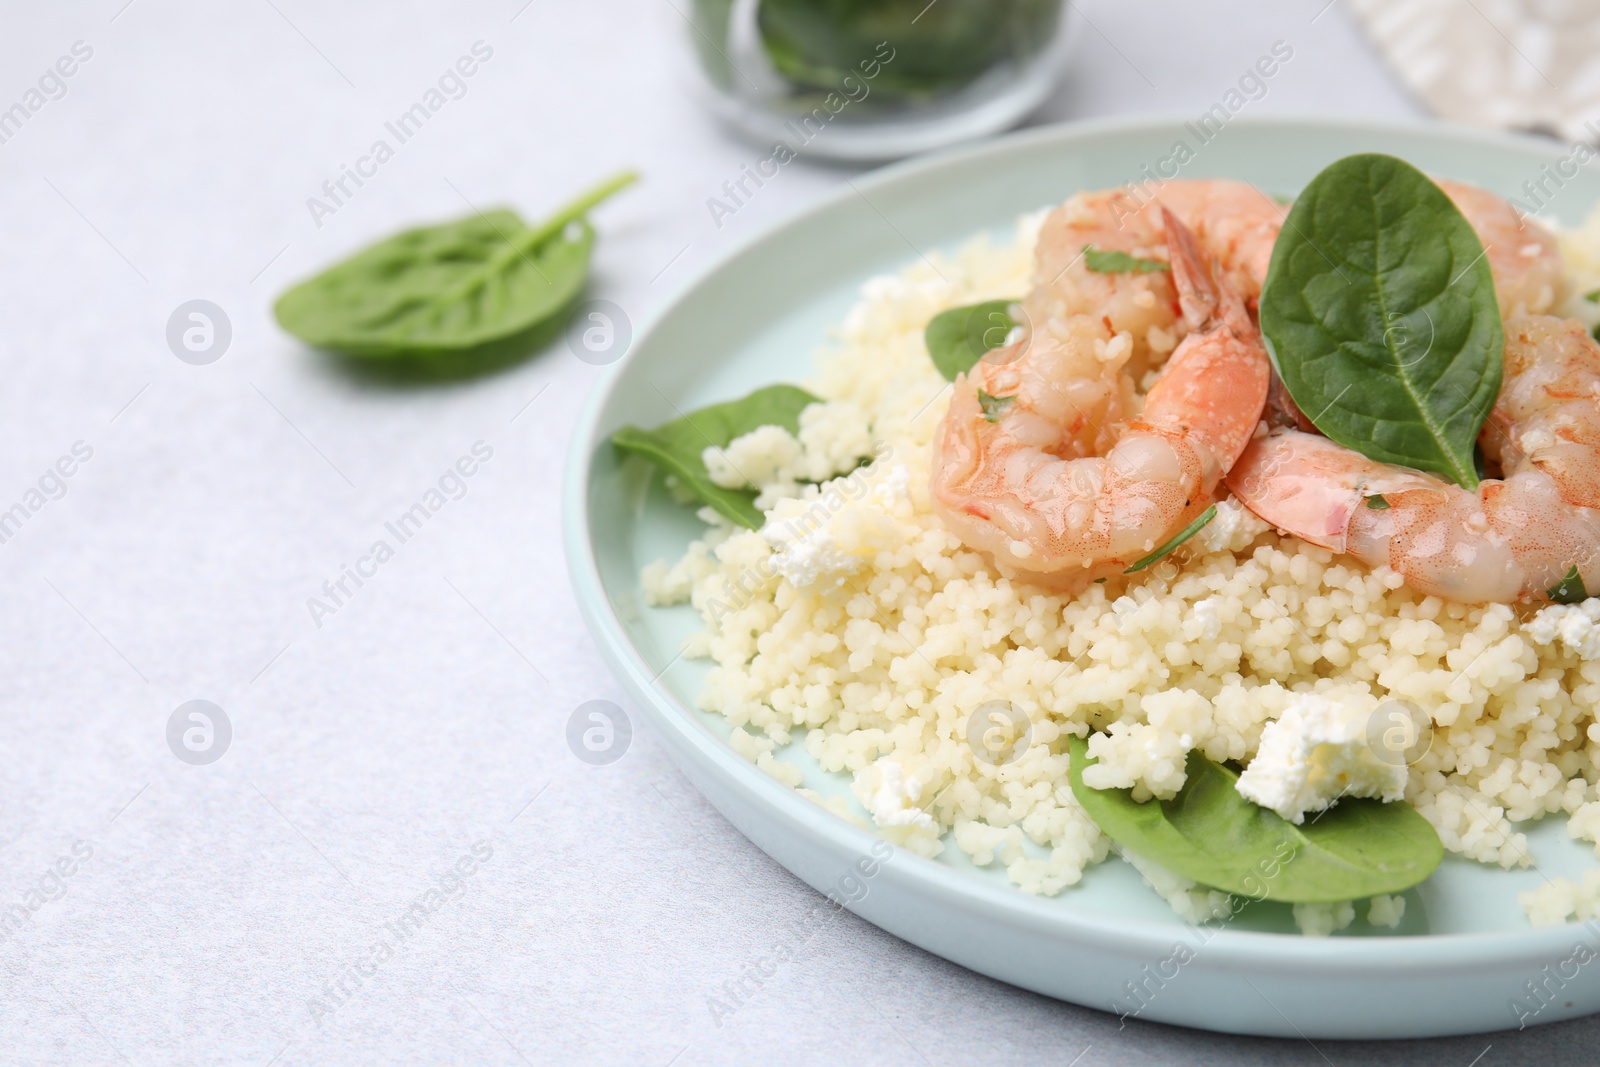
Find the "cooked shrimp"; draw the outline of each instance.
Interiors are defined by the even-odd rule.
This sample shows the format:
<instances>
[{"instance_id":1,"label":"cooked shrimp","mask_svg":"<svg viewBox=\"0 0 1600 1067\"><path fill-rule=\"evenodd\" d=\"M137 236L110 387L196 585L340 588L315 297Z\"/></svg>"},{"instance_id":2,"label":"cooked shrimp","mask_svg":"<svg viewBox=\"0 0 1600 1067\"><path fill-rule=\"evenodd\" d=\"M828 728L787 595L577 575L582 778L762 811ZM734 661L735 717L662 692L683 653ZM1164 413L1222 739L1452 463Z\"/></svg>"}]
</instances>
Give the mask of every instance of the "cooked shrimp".
<instances>
[{"instance_id":1,"label":"cooked shrimp","mask_svg":"<svg viewBox=\"0 0 1600 1067\"><path fill-rule=\"evenodd\" d=\"M1554 235L1539 224L1525 222L1505 199L1482 188L1450 180L1435 180L1471 225L1484 246L1493 275L1502 315L1506 317L1543 314L1552 310L1563 296L1564 284L1563 264Z\"/></svg>"},{"instance_id":2,"label":"cooked shrimp","mask_svg":"<svg viewBox=\"0 0 1600 1067\"><path fill-rule=\"evenodd\" d=\"M1195 233L1202 247L1220 262L1230 284L1247 303L1258 296L1269 266L1272 248L1288 210L1246 183L1223 180L1173 180L1162 185L1153 197L1140 196L1125 188L1074 195L1046 220L1038 241L1038 270L1041 291L1062 302L1067 313L1115 309L1122 283L1149 276L1095 273L1083 263L1083 247L1147 255L1166 244L1161 212L1169 211Z\"/></svg>"},{"instance_id":3,"label":"cooked shrimp","mask_svg":"<svg viewBox=\"0 0 1600 1067\"><path fill-rule=\"evenodd\" d=\"M1132 349L1124 333L1106 340L1093 332L1107 328L1099 315L1073 315L1060 331L1039 330L1002 358L980 363L955 383L953 399L936 438L931 489L937 510L965 544L988 552L1012 570L1070 588L1119 569L1164 542L1205 506L1217 483L1246 444L1260 416L1271 372L1265 350L1243 302L1188 228L1169 212L1163 212L1163 229L1182 316L1192 330L1177 347L1144 401L1142 414L1121 428L1093 429L1079 398L1101 399L1101 410L1115 410L1113 398L1127 390L1125 367Z\"/></svg>"},{"instance_id":4,"label":"cooked shrimp","mask_svg":"<svg viewBox=\"0 0 1600 1067\"><path fill-rule=\"evenodd\" d=\"M1165 271L1103 273L1089 269L1083 250L1115 251L1146 259L1163 258L1168 243L1161 213L1167 209L1196 234L1202 247L1220 262L1230 286L1248 303L1258 297L1273 245L1287 210L1246 183L1218 180L1174 180L1162 185L1153 198L1124 188L1075 195L1050 214L1040 232L1036 252L1036 286L1023 303L1026 319L1042 330L1084 314L1101 318L1112 334L1127 334L1133 346L1126 365L1129 376L1136 381L1171 352L1183 334L1171 276Z\"/></svg>"},{"instance_id":5,"label":"cooked shrimp","mask_svg":"<svg viewBox=\"0 0 1600 1067\"><path fill-rule=\"evenodd\" d=\"M1600 348L1578 321L1527 315L1506 321L1504 384L1483 435L1485 457L1500 465L1504 478L1484 481L1473 492L1417 471L1372 460L1320 436L1289 429L1253 441L1227 475L1227 486L1253 512L1279 529L1331 550L1350 553L1370 566L1388 564L1414 589L1446 599L1474 603L1543 598L1576 567L1587 589L1600 589Z\"/></svg>"}]
</instances>

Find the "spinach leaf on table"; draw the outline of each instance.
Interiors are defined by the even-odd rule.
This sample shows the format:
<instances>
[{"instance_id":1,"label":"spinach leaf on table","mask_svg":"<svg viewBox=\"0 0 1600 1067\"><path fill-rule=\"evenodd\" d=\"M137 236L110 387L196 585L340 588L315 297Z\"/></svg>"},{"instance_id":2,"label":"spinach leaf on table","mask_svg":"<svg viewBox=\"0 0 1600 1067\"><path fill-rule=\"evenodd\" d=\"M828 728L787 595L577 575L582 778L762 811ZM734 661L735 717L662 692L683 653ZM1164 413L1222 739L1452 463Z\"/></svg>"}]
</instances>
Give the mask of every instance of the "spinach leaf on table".
<instances>
[{"instance_id":1,"label":"spinach leaf on table","mask_svg":"<svg viewBox=\"0 0 1600 1067\"><path fill-rule=\"evenodd\" d=\"M1093 789L1082 783L1083 768L1093 765L1084 738L1071 737L1069 775L1074 795L1094 822L1120 846L1197 883L1242 896L1295 903L1334 902L1399 892L1425 880L1441 863L1444 849L1433 827L1407 803L1345 797L1314 820L1298 827L1241 796L1235 787L1238 775L1195 750L1188 755L1186 783L1173 799L1135 802L1129 789Z\"/></svg>"},{"instance_id":2,"label":"spinach leaf on table","mask_svg":"<svg viewBox=\"0 0 1600 1067\"><path fill-rule=\"evenodd\" d=\"M1325 436L1370 458L1435 472L1471 489L1479 483L1473 452L1477 436L1498 395L1503 371L1503 331L1490 267L1481 240L1447 195L1421 171L1390 155L1366 154L1343 157L1320 172L1295 201L1274 247L1260 302L1260 326L1291 398Z\"/></svg>"},{"instance_id":3,"label":"spinach leaf on table","mask_svg":"<svg viewBox=\"0 0 1600 1067\"><path fill-rule=\"evenodd\" d=\"M531 331L567 310L584 285L595 232L582 217L599 202L636 179L630 172L607 180L533 228L506 208L480 212L456 221L409 230L379 242L290 289L279 298L274 310L281 327L310 345L368 359L402 359L463 353Z\"/></svg>"},{"instance_id":4,"label":"spinach leaf on table","mask_svg":"<svg viewBox=\"0 0 1600 1067\"><path fill-rule=\"evenodd\" d=\"M675 477L693 496L733 521L754 530L763 524L763 515L754 505L756 491L724 488L712 482L702 457L707 447L725 448L733 439L766 425L778 425L794 434L798 429L800 412L820 400L802 388L781 383L759 389L742 398L705 407L649 431L628 425L612 433L611 441L616 448L641 456Z\"/></svg>"},{"instance_id":5,"label":"spinach leaf on table","mask_svg":"<svg viewBox=\"0 0 1600 1067\"><path fill-rule=\"evenodd\" d=\"M1002 346L1011 330L1017 325L1008 310L1015 301L1001 299L949 309L933 317L925 327L924 338L931 360L947 381L954 381L957 376L968 371L989 351Z\"/></svg>"}]
</instances>

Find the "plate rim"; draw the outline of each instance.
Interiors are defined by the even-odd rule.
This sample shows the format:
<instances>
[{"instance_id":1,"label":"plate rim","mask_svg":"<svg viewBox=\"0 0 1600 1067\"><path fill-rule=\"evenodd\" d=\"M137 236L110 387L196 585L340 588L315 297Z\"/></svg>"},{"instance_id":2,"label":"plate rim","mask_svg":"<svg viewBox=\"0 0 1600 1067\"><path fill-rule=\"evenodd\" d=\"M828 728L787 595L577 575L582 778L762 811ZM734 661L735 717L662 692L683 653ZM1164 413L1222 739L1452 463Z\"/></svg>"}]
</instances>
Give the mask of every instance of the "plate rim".
<instances>
[{"instance_id":1,"label":"plate rim","mask_svg":"<svg viewBox=\"0 0 1600 1067\"><path fill-rule=\"evenodd\" d=\"M734 752L658 682L614 610L599 573L588 512L592 462L603 442L598 439L599 419L650 335L692 294L747 253L868 192L982 158L1050 142L1069 143L1108 134L1182 129L1182 116L1078 120L1033 127L969 145L897 162L848 179L841 187L741 237L686 276L639 321L627 354L604 370L581 409L568 449L562 493L563 548L579 609L604 658L657 731L696 754L700 766L811 843L853 857L884 838L849 823L783 785ZM1207 954L1219 965L1294 970L1310 966L1327 975L1353 975L1380 969L1388 973L1428 973L1455 966L1507 968L1545 964L1570 950L1575 931L1594 928L1579 922L1492 932L1323 938L1192 925L1174 917L1172 922L1076 911L1062 897L1035 897L1009 884L999 885L894 846L894 862L884 864L884 874L959 908L983 910L992 919L1055 938L1112 951L1169 952L1174 934L1203 929ZM1565 142L1447 122L1292 116L1237 116L1229 126L1357 133L1375 131L1538 152L1558 159Z\"/></svg>"}]
</instances>

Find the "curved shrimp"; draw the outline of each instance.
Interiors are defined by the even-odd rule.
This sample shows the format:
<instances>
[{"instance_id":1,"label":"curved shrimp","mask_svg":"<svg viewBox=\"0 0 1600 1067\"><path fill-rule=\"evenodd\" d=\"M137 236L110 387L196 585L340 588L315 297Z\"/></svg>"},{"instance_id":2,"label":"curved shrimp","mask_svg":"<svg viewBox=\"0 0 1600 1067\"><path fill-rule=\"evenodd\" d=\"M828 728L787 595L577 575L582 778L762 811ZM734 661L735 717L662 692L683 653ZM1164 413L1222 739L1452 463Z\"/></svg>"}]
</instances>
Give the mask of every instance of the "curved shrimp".
<instances>
[{"instance_id":1,"label":"curved shrimp","mask_svg":"<svg viewBox=\"0 0 1600 1067\"><path fill-rule=\"evenodd\" d=\"M1538 224L1526 222L1506 200L1482 188L1455 181L1436 179L1436 183L1450 198L1470 224L1484 246L1493 276L1502 316L1539 315L1553 310L1564 294L1564 266L1554 234Z\"/></svg>"},{"instance_id":2,"label":"curved shrimp","mask_svg":"<svg viewBox=\"0 0 1600 1067\"><path fill-rule=\"evenodd\" d=\"M1550 598L1553 589L1576 567L1586 589L1600 589L1600 347L1578 321L1525 315L1507 321L1503 386L1483 436L1486 458L1501 465L1503 478L1483 481L1474 492L1417 471L1372 460L1320 436L1289 429L1253 440L1227 475L1227 486L1250 510L1279 529L1331 550L1350 553L1370 566L1388 564L1418 591L1451 600L1476 603Z\"/></svg>"},{"instance_id":3,"label":"curved shrimp","mask_svg":"<svg viewBox=\"0 0 1600 1067\"><path fill-rule=\"evenodd\" d=\"M1137 381L1172 352L1184 332L1171 276L1163 271L1105 273L1089 268L1084 249L1121 252L1143 259L1162 258L1168 245L1163 213L1169 211L1194 233L1203 249L1220 262L1228 284L1247 304L1258 298L1276 238L1288 210L1245 183L1221 180L1172 180L1162 185L1154 197L1123 188L1074 195L1048 216L1036 244L1036 286L1022 303L1026 320L1039 327L1057 329L1077 315L1090 315L1102 321L1111 335L1128 334L1133 346L1125 369Z\"/></svg>"},{"instance_id":4,"label":"curved shrimp","mask_svg":"<svg viewBox=\"0 0 1600 1067\"><path fill-rule=\"evenodd\" d=\"M935 441L931 489L937 510L962 541L1028 577L1071 588L1121 568L1168 538L1206 504L1217 483L1249 441L1265 400L1271 368L1263 344L1240 297L1200 248L1193 233L1169 212L1162 212L1172 279L1185 322L1193 329L1177 347L1145 399L1142 413L1120 431L1105 452L1090 450L1096 441L1078 397L1109 397L1130 355L1125 338L1097 339L1093 331L1106 329L1099 316L1074 316L1062 331L1042 331L956 380L953 399Z\"/></svg>"}]
</instances>

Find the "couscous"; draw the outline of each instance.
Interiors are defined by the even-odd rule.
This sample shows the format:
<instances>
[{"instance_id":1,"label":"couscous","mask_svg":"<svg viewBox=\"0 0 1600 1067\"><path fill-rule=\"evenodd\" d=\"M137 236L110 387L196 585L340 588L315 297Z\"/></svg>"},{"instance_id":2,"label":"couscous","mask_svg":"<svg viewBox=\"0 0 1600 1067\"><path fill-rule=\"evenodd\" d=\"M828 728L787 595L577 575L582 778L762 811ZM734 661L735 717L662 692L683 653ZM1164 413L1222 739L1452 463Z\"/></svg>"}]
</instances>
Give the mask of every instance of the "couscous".
<instances>
[{"instance_id":1,"label":"couscous","mask_svg":"<svg viewBox=\"0 0 1600 1067\"><path fill-rule=\"evenodd\" d=\"M1038 580L1025 554L976 548L954 530L930 487L952 388L930 359L923 332L932 317L953 307L1012 299L1039 287L1046 211L1019 218L1009 241L978 237L952 255L929 254L897 274L871 279L825 351L794 430L768 424L703 454L707 477L723 488L754 491L761 527L750 530L705 506L706 531L679 560L654 562L642 573L646 598L656 606L690 602L706 622L686 654L715 661L698 701L731 722L733 748L776 779L800 789L801 773L776 753L798 736L824 770L850 776L860 811L834 800L829 808L926 857L954 847L980 866L999 865L1024 893L1058 895L1115 850L1068 786L1068 736L1092 734L1084 783L1097 789L1130 789L1133 801L1172 797L1183 785L1189 752L1243 768L1239 792L1296 824L1352 792L1411 805L1450 853L1511 869L1532 863L1518 823L1560 813L1574 838L1600 843L1600 598L1571 603L1470 603L1430 594L1398 573L1277 530L1218 485L1213 518L1182 545L1142 570L1096 566L1070 584ZM1600 216L1560 240L1569 291L1558 310L1593 325L1596 307L1578 295L1600 285ZM1121 848L1155 891L1189 922L1227 916L1230 898ZM1360 914L1379 927L1401 922L1404 898L1377 893L1360 901L1296 904L1295 917L1305 934L1333 934ZM1600 872L1576 885L1560 880L1522 898L1534 924L1600 915ZM1147 391L1181 331L1171 314L1130 302L1145 318L1098 343L1142 348L1149 363L1137 385ZM1427 742L1399 763L1363 757L1365 725L1399 708L1416 715ZM975 724L1002 730L1003 759L973 743ZM1033 305L1032 330L1061 310ZM1300 767L1293 782L1266 767Z\"/></svg>"}]
</instances>

